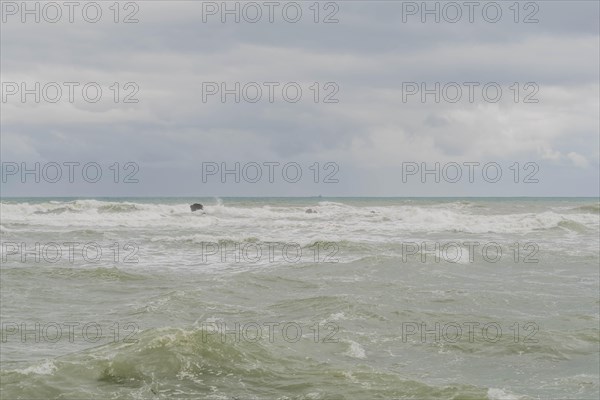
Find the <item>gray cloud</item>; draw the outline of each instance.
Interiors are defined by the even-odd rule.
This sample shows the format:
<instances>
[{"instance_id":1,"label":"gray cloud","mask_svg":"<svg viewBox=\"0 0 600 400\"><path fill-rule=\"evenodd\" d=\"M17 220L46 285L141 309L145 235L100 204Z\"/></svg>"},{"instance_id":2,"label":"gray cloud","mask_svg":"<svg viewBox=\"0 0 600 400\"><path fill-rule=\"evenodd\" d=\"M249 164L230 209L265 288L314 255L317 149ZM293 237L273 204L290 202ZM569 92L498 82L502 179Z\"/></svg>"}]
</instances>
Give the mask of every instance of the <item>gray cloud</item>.
<instances>
[{"instance_id":1,"label":"gray cloud","mask_svg":"<svg viewBox=\"0 0 600 400\"><path fill-rule=\"evenodd\" d=\"M103 99L97 103L60 101L56 104L21 102L14 96L2 104L2 161L96 160L138 162L144 172L144 181L127 189L127 194L194 194L208 191L216 195L310 195L324 191L332 195L557 195L598 195L599 43L598 2L540 1L536 24L513 23L508 2L500 2L505 13L501 21L493 25L476 16L476 23L419 23L416 16L402 23L402 2L339 2L338 24L314 24L307 3L302 3L306 18L294 25L279 19L274 23L203 23L200 2L139 2L138 24L112 23L109 13L98 23L22 23L12 18L1 26L1 82L98 82L103 88ZM467 161L538 162L545 173L542 183L527 187L511 185L404 185L396 180L403 161ZM196 183L200 162L205 161L296 161L308 165L335 160L345 181L337 185L316 185L312 183L261 185L251 184L229 185ZM303 89L303 100L293 104L281 100L222 104L216 96L202 102L202 82L298 82ZM417 95L403 102L402 82L429 83L497 82L503 89L502 99L494 105L477 96L474 102L420 102ZM123 195L123 187L72 185L21 185L14 183L3 185L3 195L32 194L76 194ZM109 86L114 82L139 84L138 104L113 103ZM314 83L336 82L340 89L337 104L314 103L309 87ZM527 81L539 85L538 103L522 103ZM519 82L519 103L513 101L512 83Z\"/></svg>"}]
</instances>

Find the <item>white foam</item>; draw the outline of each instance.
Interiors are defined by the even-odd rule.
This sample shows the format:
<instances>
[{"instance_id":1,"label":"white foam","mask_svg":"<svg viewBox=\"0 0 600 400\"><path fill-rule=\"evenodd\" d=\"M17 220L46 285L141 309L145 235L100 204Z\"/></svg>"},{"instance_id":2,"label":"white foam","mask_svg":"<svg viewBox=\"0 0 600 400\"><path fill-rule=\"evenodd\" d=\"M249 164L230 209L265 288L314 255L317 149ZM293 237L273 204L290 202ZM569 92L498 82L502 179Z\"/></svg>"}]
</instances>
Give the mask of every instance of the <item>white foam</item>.
<instances>
[{"instance_id":1,"label":"white foam","mask_svg":"<svg viewBox=\"0 0 600 400\"><path fill-rule=\"evenodd\" d=\"M565 234L580 235L587 230L598 230L600 224L596 214L584 213L562 213L556 209L539 212L519 213L519 209L509 210L503 214L481 214L480 209L462 204L421 205L409 204L372 207L360 207L325 201L309 206L318 212L314 214L305 214L306 206L245 206L225 205L221 202L205 207L204 212L190 213L189 204L163 204L101 201L97 200L78 200L69 202L21 203L0 203L3 224L0 228L3 233L14 229L13 224L25 224L33 230L54 232L57 228L82 229L97 228L104 231L125 228L150 228L156 241L204 241L210 236L213 240L255 238L262 241L280 241L293 242L306 246L318 241L350 241L364 243L389 243L404 242L421 233L463 232L467 234L492 233L525 235L537 231L556 229ZM163 233L162 229L169 230L168 234Z\"/></svg>"},{"instance_id":2,"label":"white foam","mask_svg":"<svg viewBox=\"0 0 600 400\"><path fill-rule=\"evenodd\" d=\"M349 343L349 349L345 352L343 354L353 358L364 359L366 358L366 354L364 348L358 343L354 341L348 339L347 343Z\"/></svg>"},{"instance_id":3,"label":"white foam","mask_svg":"<svg viewBox=\"0 0 600 400\"><path fill-rule=\"evenodd\" d=\"M15 370L15 372L26 375L34 374L41 375L52 375L57 369L57 368L50 359L43 362L43 363L31 366L23 369L19 369Z\"/></svg>"},{"instance_id":4,"label":"white foam","mask_svg":"<svg viewBox=\"0 0 600 400\"><path fill-rule=\"evenodd\" d=\"M523 396L519 396L508 392L502 389L494 388L489 388L488 391L487 396L489 400L517 400L524 399L524 397Z\"/></svg>"}]
</instances>

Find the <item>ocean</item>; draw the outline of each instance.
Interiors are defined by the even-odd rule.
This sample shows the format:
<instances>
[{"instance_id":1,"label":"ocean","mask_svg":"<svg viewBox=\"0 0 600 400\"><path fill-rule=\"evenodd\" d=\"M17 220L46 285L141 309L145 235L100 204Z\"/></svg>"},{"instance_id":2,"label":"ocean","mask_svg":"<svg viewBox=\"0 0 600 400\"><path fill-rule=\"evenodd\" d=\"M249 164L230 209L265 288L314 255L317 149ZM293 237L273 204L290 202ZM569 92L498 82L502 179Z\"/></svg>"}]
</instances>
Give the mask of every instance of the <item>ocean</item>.
<instances>
[{"instance_id":1,"label":"ocean","mask_svg":"<svg viewBox=\"0 0 600 400\"><path fill-rule=\"evenodd\" d=\"M596 399L600 396L599 303L600 205L597 198L5 198L1 200L1 348L0 397L4 399L362 399ZM205 209L191 213L191 203L202 203Z\"/></svg>"}]
</instances>

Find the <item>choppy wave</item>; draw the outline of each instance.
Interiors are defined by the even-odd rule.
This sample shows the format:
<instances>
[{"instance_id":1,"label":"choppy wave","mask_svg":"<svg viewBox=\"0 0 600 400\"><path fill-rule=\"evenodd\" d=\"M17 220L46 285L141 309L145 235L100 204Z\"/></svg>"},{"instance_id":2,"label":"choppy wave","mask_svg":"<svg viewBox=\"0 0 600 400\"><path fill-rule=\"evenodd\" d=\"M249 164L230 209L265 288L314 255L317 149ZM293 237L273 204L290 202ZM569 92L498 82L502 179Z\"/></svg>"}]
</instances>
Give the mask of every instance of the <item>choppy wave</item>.
<instances>
[{"instance_id":1,"label":"choppy wave","mask_svg":"<svg viewBox=\"0 0 600 400\"><path fill-rule=\"evenodd\" d=\"M486 398L489 389L454 382L445 385L433 386L395 374L376 370L358 365L348 368L329 362L310 358L261 342L253 343L222 340L210 331L199 329L188 330L171 328L144 330L136 343L113 343L52 360L46 360L31 366L2 370L3 394L5 398L88 398L91 394L95 398L118 398L125 396L142 399L156 397L179 398L182 394L185 398L242 399L286 398L291 399L323 399L335 397L341 399L372 398L451 398L477 399ZM356 342L339 345L341 351L345 350L353 358L364 359L364 350ZM285 361L281 357L281 352L286 352Z\"/></svg>"},{"instance_id":2,"label":"choppy wave","mask_svg":"<svg viewBox=\"0 0 600 400\"><path fill-rule=\"evenodd\" d=\"M113 203L104 205L98 207L98 213L125 213L134 212L140 210L136 204L124 203Z\"/></svg>"},{"instance_id":3,"label":"choppy wave","mask_svg":"<svg viewBox=\"0 0 600 400\"><path fill-rule=\"evenodd\" d=\"M83 211L73 207L68 206L66 207L60 207L50 208L43 210L34 211L34 214L42 214L40 215L49 214L61 214L70 212L71 213L78 213Z\"/></svg>"},{"instance_id":4,"label":"choppy wave","mask_svg":"<svg viewBox=\"0 0 600 400\"><path fill-rule=\"evenodd\" d=\"M573 208L573 211L579 212L596 214L600 213L600 203L596 203L594 204L590 204L577 207Z\"/></svg>"},{"instance_id":5,"label":"choppy wave","mask_svg":"<svg viewBox=\"0 0 600 400\"><path fill-rule=\"evenodd\" d=\"M202 211L192 213L186 200L87 200L6 201L0 202L2 240L27 243L27 264L16 254L2 265L2 315L16 321L70 321L77 315L84 323L96 317L108 331L115 321L135 321L142 329L134 343L22 343L16 333L3 346L0 394L2 398L104 398L325 399L416 398L514 400L533 398L596 398L599 388L597 375L598 317L598 206L588 201L396 200L211 200ZM66 242L98 241L102 246L123 245L132 241L139 245L139 263L115 263L111 246L102 262L78 262L35 263L30 244L41 241ZM240 320L297 321L307 328L299 342L225 341L200 328L200 321L232 321ZM427 342L416 334L408 342L401 340L402 321L427 322L427 326L453 321L499 322L504 331L499 342ZM230 249L237 245L297 244L308 259L299 263L281 261L279 252L270 266L243 264L239 266L213 259L205 263L199 252L204 241ZM498 241L505 255L499 263L482 261L482 253L464 253L460 263L437 262L429 242ZM338 343L316 343L308 332L315 322L323 325L333 321L340 330ZM538 343L514 342L514 322L536 322ZM539 263L522 262L530 250L524 249L516 262L512 244L530 241L537 243ZM401 257L403 242L426 243L407 262ZM339 251L333 255L340 263L323 262L331 244ZM319 262L313 260L315 247L321 250ZM477 262L466 264L472 254ZM491 375L490 362L497 367Z\"/></svg>"},{"instance_id":6,"label":"choppy wave","mask_svg":"<svg viewBox=\"0 0 600 400\"><path fill-rule=\"evenodd\" d=\"M557 224L557 227L560 228L575 232L584 232L588 231L588 228L582 223L569 219L564 219Z\"/></svg>"},{"instance_id":7,"label":"choppy wave","mask_svg":"<svg viewBox=\"0 0 600 400\"><path fill-rule=\"evenodd\" d=\"M385 206L356 206L337 202L321 201L309 206L284 206L266 205L249 207L224 204L220 202L205 208L204 212L190 213L188 204L163 204L101 201L95 200L76 200L71 202L21 203L4 202L0 205L3 216L3 230L9 230L12 224L21 223L53 227L87 227L91 225L105 228L118 227L143 227L192 229L219 225L225 228L247 230L252 228L259 232L270 232L274 233L295 231L303 234L311 231L360 234L367 240L374 235L396 235L407 232L512 233L521 234L558 228L579 232L589 228L598 229L598 204L579 206L562 212L550 207L536 212L518 212L508 207L503 212L490 208L491 212L485 213L486 208L476 207L468 202L461 202L427 205L406 204ZM306 214L306 208L314 209L316 213Z\"/></svg>"}]
</instances>

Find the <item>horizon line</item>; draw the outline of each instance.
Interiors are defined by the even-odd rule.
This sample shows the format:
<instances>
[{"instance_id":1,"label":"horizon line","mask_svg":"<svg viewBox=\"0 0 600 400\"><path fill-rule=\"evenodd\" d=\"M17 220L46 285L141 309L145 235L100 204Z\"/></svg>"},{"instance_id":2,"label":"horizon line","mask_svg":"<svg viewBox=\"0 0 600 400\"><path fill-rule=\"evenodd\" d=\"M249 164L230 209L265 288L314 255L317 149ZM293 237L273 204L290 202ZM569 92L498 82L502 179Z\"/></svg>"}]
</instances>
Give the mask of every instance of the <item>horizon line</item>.
<instances>
[{"instance_id":1,"label":"horizon line","mask_svg":"<svg viewBox=\"0 0 600 400\"><path fill-rule=\"evenodd\" d=\"M375 199L390 198L399 199L404 198L408 199L415 198L430 198L434 199L443 198L596 198L600 200L600 196L323 196L319 195L315 196L232 196L210 195L205 195L191 196L187 195L181 196L166 196L162 195L148 196L80 196L76 195L64 196L4 196L0 195L0 199L12 199L35 198L87 198L91 199L98 198L138 198L142 199L147 198L197 198L279 198L349 198L364 198Z\"/></svg>"}]
</instances>

